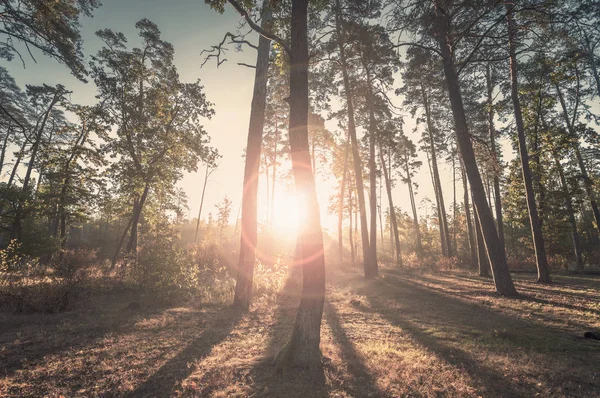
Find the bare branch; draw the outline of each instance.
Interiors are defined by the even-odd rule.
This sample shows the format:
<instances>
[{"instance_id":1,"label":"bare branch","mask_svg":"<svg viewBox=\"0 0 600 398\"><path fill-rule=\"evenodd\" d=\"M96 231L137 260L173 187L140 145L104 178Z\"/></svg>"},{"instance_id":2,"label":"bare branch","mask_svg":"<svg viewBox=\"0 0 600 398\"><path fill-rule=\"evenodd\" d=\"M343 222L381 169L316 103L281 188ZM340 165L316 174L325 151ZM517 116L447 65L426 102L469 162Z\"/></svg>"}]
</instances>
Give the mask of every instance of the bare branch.
<instances>
[{"instance_id":1,"label":"bare branch","mask_svg":"<svg viewBox=\"0 0 600 398\"><path fill-rule=\"evenodd\" d=\"M257 24L252 19L246 10L235 0L227 0L246 21L251 28L260 34L264 37L268 39L277 42L290 56L291 52L289 47L283 39L276 35L263 29Z\"/></svg>"}]
</instances>

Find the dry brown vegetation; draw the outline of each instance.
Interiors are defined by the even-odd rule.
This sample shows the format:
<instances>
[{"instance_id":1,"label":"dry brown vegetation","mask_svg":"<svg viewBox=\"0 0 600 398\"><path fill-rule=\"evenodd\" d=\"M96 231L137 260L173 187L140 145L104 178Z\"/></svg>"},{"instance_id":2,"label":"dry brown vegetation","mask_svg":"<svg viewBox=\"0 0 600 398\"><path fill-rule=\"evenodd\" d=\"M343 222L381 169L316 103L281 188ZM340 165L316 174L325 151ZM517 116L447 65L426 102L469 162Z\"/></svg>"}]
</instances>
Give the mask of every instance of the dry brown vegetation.
<instances>
[{"instance_id":1,"label":"dry brown vegetation","mask_svg":"<svg viewBox=\"0 0 600 398\"><path fill-rule=\"evenodd\" d=\"M57 314L2 315L0 330L0 396L113 396L311 397L484 396L568 396L587 397L600 396L600 377L596 368L600 358L600 343L579 338L585 330L600 329L599 278L584 276L556 276L554 285L533 284L528 276L517 276L517 288L524 294L518 299L505 299L495 295L490 281L459 272L431 273L386 269L378 280L366 281L355 271L337 271L330 274L322 333L323 369L316 373L275 374L270 362L289 334L298 300L299 276L292 273L278 296L259 298L249 313L241 314L224 305L193 303L183 306L159 305L128 291L95 294L70 312ZM139 301L140 308L131 304Z\"/></svg>"}]
</instances>

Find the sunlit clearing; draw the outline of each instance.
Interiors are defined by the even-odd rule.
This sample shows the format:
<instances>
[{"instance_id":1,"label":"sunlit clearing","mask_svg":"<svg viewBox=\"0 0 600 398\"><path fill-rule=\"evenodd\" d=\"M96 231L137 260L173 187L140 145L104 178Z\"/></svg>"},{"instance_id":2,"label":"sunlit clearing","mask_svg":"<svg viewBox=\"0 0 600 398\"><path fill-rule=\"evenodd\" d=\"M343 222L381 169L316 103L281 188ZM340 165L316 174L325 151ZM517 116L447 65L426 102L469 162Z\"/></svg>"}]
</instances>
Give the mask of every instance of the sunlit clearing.
<instances>
[{"instance_id":1,"label":"sunlit clearing","mask_svg":"<svg viewBox=\"0 0 600 398\"><path fill-rule=\"evenodd\" d=\"M306 197L304 193L297 194L294 192L283 192L276 198L273 211L273 227L275 232L284 235L281 237L292 237L296 235L300 223L306 221L307 213Z\"/></svg>"}]
</instances>

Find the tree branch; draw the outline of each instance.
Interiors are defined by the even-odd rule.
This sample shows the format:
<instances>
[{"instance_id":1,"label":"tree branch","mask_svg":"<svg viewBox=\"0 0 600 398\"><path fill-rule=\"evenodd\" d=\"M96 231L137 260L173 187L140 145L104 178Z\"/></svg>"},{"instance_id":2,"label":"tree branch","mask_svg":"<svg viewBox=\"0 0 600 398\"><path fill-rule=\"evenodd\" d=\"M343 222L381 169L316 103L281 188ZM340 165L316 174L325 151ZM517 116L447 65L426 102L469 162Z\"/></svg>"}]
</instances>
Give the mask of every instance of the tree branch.
<instances>
[{"instance_id":1,"label":"tree branch","mask_svg":"<svg viewBox=\"0 0 600 398\"><path fill-rule=\"evenodd\" d=\"M246 21L250 27L264 37L268 39L277 42L290 56L291 52L289 47L283 39L276 35L263 29L257 24L254 22L246 10L235 0L227 0L235 9Z\"/></svg>"}]
</instances>

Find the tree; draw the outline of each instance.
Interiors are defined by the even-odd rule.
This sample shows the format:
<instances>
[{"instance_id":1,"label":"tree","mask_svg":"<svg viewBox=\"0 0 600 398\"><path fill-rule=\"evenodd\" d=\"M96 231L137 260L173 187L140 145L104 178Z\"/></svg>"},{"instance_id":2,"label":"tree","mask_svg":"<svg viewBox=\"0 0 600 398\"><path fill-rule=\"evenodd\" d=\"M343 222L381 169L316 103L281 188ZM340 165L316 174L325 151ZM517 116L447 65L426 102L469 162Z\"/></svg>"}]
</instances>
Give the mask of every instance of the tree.
<instances>
[{"instance_id":1,"label":"tree","mask_svg":"<svg viewBox=\"0 0 600 398\"><path fill-rule=\"evenodd\" d=\"M403 28L414 34L421 43L406 43L429 49L441 57L455 126L455 132L458 146L473 195L473 200L482 230L487 254L490 261L497 293L508 296L515 296L517 293L509 273L505 254L497 233L495 223L486 196L481 176L478 170L464 107L456 64L460 47L456 45L461 36L459 32L467 32L471 34L477 27L478 22L489 13L485 6L482 10L476 7L470 8L470 3L461 4L448 0L436 0L430 6L424 7L402 2L405 7L397 7L392 14L392 24L399 29ZM460 20L456 19L457 14L461 16Z\"/></svg>"},{"instance_id":2,"label":"tree","mask_svg":"<svg viewBox=\"0 0 600 398\"><path fill-rule=\"evenodd\" d=\"M157 26L149 20L144 19L135 24L142 41L142 48L127 49L125 35L107 29L96 32L106 45L91 60L92 75L99 91L98 98L103 101L107 123L116 127L116 136L110 138L107 148L118 160L110 166L114 178L122 182L122 188L128 192L133 203L130 226L123 231L123 239L130 230L128 243L125 250L126 254L137 252L138 223L148 196L154 187L165 186L168 182L172 185L181 178L183 170L195 171L199 160L204 159L210 154L206 132L199 123L202 118L210 118L214 112L204 93L200 82L190 83L181 82L173 62L174 50L172 45L162 40ZM120 244L115 252L114 263L120 251Z\"/></svg>"},{"instance_id":3,"label":"tree","mask_svg":"<svg viewBox=\"0 0 600 398\"><path fill-rule=\"evenodd\" d=\"M309 89L308 82L309 53L308 34L308 0L293 0L291 6L289 33L290 37L289 45L285 40L273 33L261 28L242 5L234 0L227 1L240 13L251 28L280 45L289 59L289 83L290 87L289 104L290 108L289 119L289 140L293 172L297 197L299 205L306 206L307 220L299 226L296 247L295 262L303 268L303 279L301 297L296 318L290 339L278 354L275 361L277 368L281 370L290 367L314 368L320 363L321 355L319 344L325 292L325 270L322 232L318 202L308 140ZM225 1L208 0L209 4L219 11L224 9Z\"/></svg>"},{"instance_id":4,"label":"tree","mask_svg":"<svg viewBox=\"0 0 600 398\"><path fill-rule=\"evenodd\" d=\"M205 192L209 176L215 171L218 166L217 161L220 156L216 150L212 150L206 157L205 164L205 174L199 209L196 224L196 228L194 238L194 243L198 243L198 239L200 223L202 211L204 200Z\"/></svg>"},{"instance_id":5,"label":"tree","mask_svg":"<svg viewBox=\"0 0 600 398\"><path fill-rule=\"evenodd\" d=\"M31 0L0 0L0 20L2 24L0 31L0 57L10 61L17 55L25 65L22 55L15 42L21 42L32 57L31 47L36 48L66 65L77 78L83 79L86 73L83 60L81 35L79 29L79 17L84 16L91 16L94 9L100 6L100 2L96 0L80 0L76 1L66 0L45 1Z\"/></svg>"},{"instance_id":6,"label":"tree","mask_svg":"<svg viewBox=\"0 0 600 398\"><path fill-rule=\"evenodd\" d=\"M222 245L223 231L224 227L228 224L230 216L232 203L230 199L226 195L221 202L216 204L215 206L217 209L217 223L219 227L219 244Z\"/></svg>"},{"instance_id":7,"label":"tree","mask_svg":"<svg viewBox=\"0 0 600 398\"><path fill-rule=\"evenodd\" d=\"M416 206L414 191L416 185L413 181L413 179L417 169L422 165L421 161L416 160L417 157L416 148L413 142L401 132L398 139L398 148L396 154L397 157L398 171L402 181L408 186L415 232L416 250L418 256L423 257L423 250L419 223Z\"/></svg>"}]
</instances>

